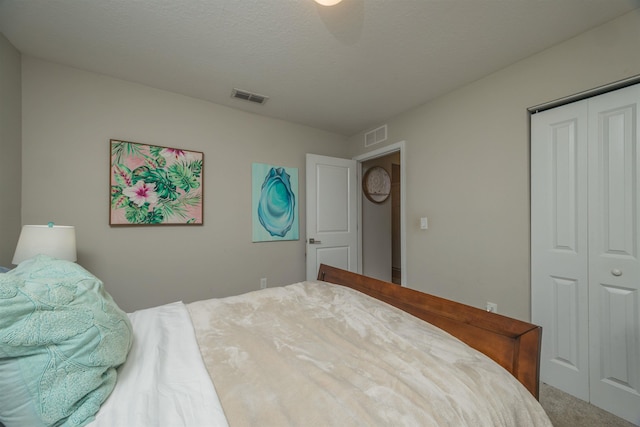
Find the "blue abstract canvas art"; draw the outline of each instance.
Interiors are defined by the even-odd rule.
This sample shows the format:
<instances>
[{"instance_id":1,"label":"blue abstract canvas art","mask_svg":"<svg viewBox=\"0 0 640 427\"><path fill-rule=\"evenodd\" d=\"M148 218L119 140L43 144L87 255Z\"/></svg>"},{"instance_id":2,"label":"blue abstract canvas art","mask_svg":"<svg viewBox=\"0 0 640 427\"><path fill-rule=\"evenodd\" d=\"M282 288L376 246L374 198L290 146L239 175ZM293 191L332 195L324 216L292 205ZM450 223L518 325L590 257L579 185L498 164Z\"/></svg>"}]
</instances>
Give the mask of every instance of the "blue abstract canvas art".
<instances>
[{"instance_id":1,"label":"blue abstract canvas art","mask_svg":"<svg viewBox=\"0 0 640 427\"><path fill-rule=\"evenodd\" d=\"M252 242L278 241L285 240L299 240L298 199L298 169L259 163L252 163Z\"/></svg>"}]
</instances>

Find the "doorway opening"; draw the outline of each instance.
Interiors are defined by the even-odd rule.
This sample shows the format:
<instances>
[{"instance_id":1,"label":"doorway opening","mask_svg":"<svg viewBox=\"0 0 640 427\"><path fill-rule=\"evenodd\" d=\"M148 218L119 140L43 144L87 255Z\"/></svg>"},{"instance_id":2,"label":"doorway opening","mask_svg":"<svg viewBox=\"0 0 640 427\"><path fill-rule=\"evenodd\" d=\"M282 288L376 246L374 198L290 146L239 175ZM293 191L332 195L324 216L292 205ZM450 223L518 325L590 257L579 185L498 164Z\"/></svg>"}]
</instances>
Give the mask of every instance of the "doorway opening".
<instances>
[{"instance_id":1,"label":"doorway opening","mask_svg":"<svg viewBox=\"0 0 640 427\"><path fill-rule=\"evenodd\" d=\"M389 174L391 181L391 189L389 197L380 203L376 203L367 198L360 187L359 207L360 217L358 258L359 256L360 271L365 275L405 286L407 282L406 265L406 244L405 197L406 191L404 187L406 173L405 169L404 150L405 143L403 141L362 155L354 159L358 161L358 174L360 182L367 170L374 166L380 166Z\"/></svg>"}]
</instances>

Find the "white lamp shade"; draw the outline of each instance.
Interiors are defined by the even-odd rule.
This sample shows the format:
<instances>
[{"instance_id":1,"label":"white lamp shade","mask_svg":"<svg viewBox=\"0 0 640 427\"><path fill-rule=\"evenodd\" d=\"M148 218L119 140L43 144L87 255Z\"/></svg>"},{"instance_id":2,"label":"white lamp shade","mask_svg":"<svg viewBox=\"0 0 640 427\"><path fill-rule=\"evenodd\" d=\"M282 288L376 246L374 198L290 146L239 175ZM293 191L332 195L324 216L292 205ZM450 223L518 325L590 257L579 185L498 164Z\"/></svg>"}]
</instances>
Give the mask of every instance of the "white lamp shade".
<instances>
[{"instance_id":1,"label":"white lamp shade","mask_svg":"<svg viewBox=\"0 0 640 427\"><path fill-rule=\"evenodd\" d=\"M16 265L25 260L40 254L47 255L59 259L73 261L77 261L76 246L75 227L71 226L43 225L24 225L22 229L12 262Z\"/></svg>"}]
</instances>

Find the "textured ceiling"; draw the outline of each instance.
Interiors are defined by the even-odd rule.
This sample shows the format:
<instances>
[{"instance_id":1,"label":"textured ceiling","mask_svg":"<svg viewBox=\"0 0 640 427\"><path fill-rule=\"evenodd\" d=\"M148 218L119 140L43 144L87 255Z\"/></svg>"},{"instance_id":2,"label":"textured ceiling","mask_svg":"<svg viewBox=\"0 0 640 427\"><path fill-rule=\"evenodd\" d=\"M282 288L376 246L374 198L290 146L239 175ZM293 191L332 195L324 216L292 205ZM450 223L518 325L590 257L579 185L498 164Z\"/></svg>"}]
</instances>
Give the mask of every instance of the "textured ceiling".
<instances>
[{"instance_id":1,"label":"textured ceiling","mask_svg":"<svg viewBox=\"0 0 640 427\"><path fill-rule=\"evenodd\" d=\"M337 6L328 8L306 0L0 0L0 31L23 54L183 94L239 109L306 125L348 136L383 123L387 119L429 100L639 7L640 0L345 0ZM268 102L262 106L230 98L233 87L269 96Z\"/></svg>"}]
</instances>

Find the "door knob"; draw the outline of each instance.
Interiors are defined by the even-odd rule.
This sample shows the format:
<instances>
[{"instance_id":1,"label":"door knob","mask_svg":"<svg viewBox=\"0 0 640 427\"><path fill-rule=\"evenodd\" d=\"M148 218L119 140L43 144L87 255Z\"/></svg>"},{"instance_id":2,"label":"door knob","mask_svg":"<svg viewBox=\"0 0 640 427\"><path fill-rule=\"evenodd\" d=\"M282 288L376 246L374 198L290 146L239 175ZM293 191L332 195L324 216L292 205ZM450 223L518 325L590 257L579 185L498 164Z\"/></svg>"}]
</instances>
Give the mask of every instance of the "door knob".
<instances>
[{"instance_id":1,"label":"door knob","mask_svg":"<svg viewBox=\"0 0 640 427\"><path fill-rule=\"evenodd\" d=\"M618 269L613 269L611 272L612 275L616 276L620 276L622 275L622 271Z\"/></svg>"},{"instance_id":2,"label":"door knob","mask_svg":"<svg viewBox=\"0 0 640 427\"><path fill-rule=\"evenodd\" d=\"M310 238L309 241L310 244L321 244L321 241L319 240L313 239L315 238Z\"/></svg>"}]
</instances>

